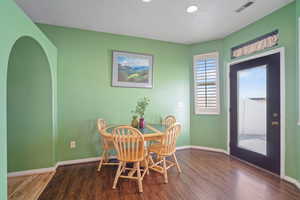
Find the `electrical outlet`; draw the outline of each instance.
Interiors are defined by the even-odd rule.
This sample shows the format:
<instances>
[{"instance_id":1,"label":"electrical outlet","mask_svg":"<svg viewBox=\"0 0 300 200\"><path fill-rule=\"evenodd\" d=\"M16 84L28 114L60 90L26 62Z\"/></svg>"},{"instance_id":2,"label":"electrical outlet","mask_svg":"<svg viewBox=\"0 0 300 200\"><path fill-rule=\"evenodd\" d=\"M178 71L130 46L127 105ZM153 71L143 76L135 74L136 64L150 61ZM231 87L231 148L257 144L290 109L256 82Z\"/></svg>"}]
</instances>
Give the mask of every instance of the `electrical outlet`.
<instances>
[{"instance_id":1,"label":"electrical outlet","mask_svg":"<svg viewBox=\"0 0 300 200\"><path fill-rule=\"evenodd\" d=\"M71 141L70 143L70 147L71 149L76 148L76 141Z\"/></svg>"}]
</instances>

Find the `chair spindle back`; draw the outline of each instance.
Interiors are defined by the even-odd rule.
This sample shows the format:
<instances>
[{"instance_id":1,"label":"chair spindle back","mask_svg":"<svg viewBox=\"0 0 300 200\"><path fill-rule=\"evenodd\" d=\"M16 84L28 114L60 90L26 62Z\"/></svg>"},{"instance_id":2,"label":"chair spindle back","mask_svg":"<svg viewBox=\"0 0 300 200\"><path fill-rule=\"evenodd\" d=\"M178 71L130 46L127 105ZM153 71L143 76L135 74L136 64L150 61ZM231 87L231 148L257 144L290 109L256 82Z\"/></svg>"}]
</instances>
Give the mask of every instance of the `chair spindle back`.
<instances>
[{"instance_id":1,"label":"chair spindle back","mask_svg":"<svg viewBox=\"0 0 300 200\"><path fill-rule=\"evenodd\" d=\"M115 128L113 132L113 141L117 154L118 160L126 162L134 162L141 161L143 160L145 155L144 148L144 137L140 131L130 126L120 126L116 128Z\"/></svg>"},{"instance_id":2,"label":"chair spindle back","mask_svg":"<svg viewBox=\"0 0 300 200\"><path fill-rule=\"evenodd\" d=\"M97 119L97 127L99 132L100 132L107 127L107 122L103 119L99 119L101 118Z\"/></svg>"},{"instance_id":3,"label":"chair spindle back","mask_svg":"<svg viewBox=\"0 0 300 200\"><path fill-rule=\"evenodd\" d=\"M168 116L164 119L164 124L166 127L170 127L172 125L176 123L176 118L174 116L170 115Z\"/></svg>"},{"instance_id":4,"label":"chair spindle back","mask_svg":"<svg viewBox=\"0 0 300 200\"><path fill-rule=\"evenodd\" d=\"M181 127L180 123L176 123L172 125L166 130L164 137L163 135L161 142L162 146L161 150L161 154L166 155L170 155L176 151L176 144L177 138L179 135L181 131Z\"/></svg>"},{"instance_id":5,"label":"chair spindle back","mask_svg":"<svg viewBox=\"0 0 300 200\"><path fill-rule=\"evenodd\" d=\"M104 129L107 128L107 122L103 119L99 119L101 118L97 119L97 127L100 134L102 138L102 142L103 146L104 149L108 149L109 147L109 143L107 139L103 134Z\"/></svg>"}]
</instances>

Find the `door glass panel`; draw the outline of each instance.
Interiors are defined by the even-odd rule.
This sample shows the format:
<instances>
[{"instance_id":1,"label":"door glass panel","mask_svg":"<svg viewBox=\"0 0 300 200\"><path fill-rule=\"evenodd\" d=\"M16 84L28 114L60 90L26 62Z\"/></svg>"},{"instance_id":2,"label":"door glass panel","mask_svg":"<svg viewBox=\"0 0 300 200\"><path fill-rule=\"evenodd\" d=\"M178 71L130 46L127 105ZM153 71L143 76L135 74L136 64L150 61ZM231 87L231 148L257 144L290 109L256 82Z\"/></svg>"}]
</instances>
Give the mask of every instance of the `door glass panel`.
<instances>
[{"instance_id":1,"label":"door glass panel","mask_svg":"<svg viewBox=\"0 0 300 200\"><path fill-rule=\"evenodd\" d=\"M267 114L267 100L266 96L267 92L267 76L266 65L252 68L238 71L237 77L238 85L238 147L252 151L260 154L267 155L267 143L266 136L267 130L266 126Z\"/></svg>"}]
</instances>

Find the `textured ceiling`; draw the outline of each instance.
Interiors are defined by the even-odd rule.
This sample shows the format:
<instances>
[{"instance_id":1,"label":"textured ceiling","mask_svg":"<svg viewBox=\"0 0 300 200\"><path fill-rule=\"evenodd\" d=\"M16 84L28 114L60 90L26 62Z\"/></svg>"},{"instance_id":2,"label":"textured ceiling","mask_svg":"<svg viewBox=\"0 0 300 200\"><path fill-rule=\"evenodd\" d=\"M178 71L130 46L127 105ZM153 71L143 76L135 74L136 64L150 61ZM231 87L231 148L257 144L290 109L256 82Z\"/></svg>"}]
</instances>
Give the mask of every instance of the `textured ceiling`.
<instances>
[{"instance_id":1,"label":"textured ceiling","mask_svg":"<svg viewBox=\"0 0 300 200\"><path fill-rule=\"evenodd\" d=\"M222 38L269 14L274 11L293 1L294 0L256 0L255 4L240 13L234 11L247 2L247 0L153 0L149 3L144 3L140 0L16 0L17 3L34 22L44 23L54 25L78 28L82 29L126 35L141 37L186 44L200 42ZM190 5L199 5L198 12L191 14L186 13L185 10Z\"/></svg>"}]
</instances>

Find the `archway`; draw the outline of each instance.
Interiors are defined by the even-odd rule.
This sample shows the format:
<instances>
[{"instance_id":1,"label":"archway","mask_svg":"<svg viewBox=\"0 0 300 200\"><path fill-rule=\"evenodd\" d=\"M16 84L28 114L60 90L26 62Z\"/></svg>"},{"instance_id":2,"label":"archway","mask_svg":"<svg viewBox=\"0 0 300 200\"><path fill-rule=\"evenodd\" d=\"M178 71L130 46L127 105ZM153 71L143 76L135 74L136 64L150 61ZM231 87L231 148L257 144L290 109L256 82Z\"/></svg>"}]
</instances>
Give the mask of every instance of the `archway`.
<instances>
[{"instance_id":1,"label":"archway","mask_svg":"<svg viewBox=\"0 0 300 200\"><path fill-rule=\"evenodd\" d=\"M51 75L50 68L47 57L41 46L33 39L29 37L22 37L15 42L9 57L7 76L7 158L8 160L7 171L12 172L44 168L52 166L53 162L53 131L52 94Z\"/></svg>"}]
</instances>

